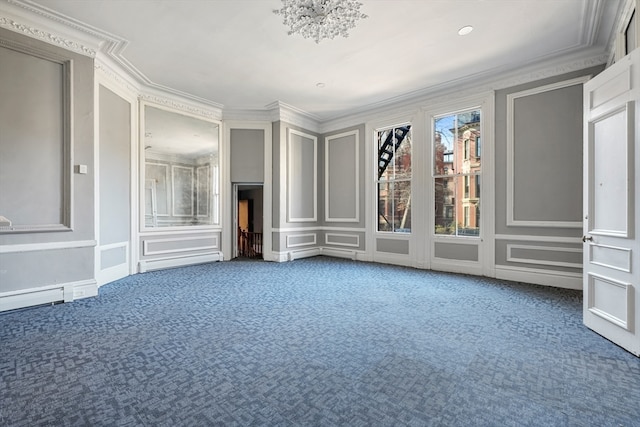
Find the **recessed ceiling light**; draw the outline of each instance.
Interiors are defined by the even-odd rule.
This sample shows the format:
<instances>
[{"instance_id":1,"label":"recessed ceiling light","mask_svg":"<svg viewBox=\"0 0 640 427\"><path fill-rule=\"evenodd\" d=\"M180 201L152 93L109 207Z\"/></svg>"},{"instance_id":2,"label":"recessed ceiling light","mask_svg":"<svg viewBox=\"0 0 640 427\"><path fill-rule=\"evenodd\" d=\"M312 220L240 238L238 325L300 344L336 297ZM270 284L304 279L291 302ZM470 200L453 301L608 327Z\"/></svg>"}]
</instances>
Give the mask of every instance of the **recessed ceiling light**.
<instances>
[{"instance_id":1,"label":"recessed ceiling light","mask_svg":"<svg viewBox=\"0 0 640 427\"><path fill-rule=\"evenodd\" d=\"M473 27L471 26L464 26L458 30L458 34L461 36L467 35L473 31Z\"/></svg>"},{"instance_id":2,"label":"recessed ceiling light","mask_svg":"<svg viewBox=\"0 0 640 427\"><path fill-rule=\"evenodd\" d=\"M324 88L325 87L325 83L321 82L318 82L316 85L316 87L320 88Z\"/></svg>"}]
</instances>

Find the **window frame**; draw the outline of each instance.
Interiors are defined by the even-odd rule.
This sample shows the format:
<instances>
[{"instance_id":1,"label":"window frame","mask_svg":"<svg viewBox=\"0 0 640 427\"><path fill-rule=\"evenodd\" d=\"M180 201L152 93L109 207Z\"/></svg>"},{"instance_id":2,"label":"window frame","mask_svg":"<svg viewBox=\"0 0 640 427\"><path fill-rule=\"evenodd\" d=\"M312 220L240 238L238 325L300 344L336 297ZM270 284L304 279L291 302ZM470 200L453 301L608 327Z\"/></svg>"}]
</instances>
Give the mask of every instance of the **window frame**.
<instances>
[{"instance_id":1,"label":"window frame","mask_svg":"<svg viewBox=\"0 0 640 427\"><path fill-rule=\"evenodd\" d=\"M408 182L410 198L412 197L414 182L414 176L413 167L414 159L413 138L414 128L412 120L404 120L391 125L376 126L372 130L372 144L375 148L375 164L374 195L375 216L374 227L374 232L389 236L409 236L413 233L413 228L410 223L408 230L395 228L395 222L393 218L390 223L391 230L380 230L380 205L381 207L380 188L380 184L391 184L390 187L395 187L394 183L404 182ZM382 177L378 177L378 167L380 159L379 154L380 145L379 138L379 134L389 130L393 131L398 128L409 126L409 130L403 141L409 138L409 153L410 159L409 178L395 179L395 170L393 179L385 179ZM395 166L396 152L394 147L394 153L391 161L387 167ZM413 208L409 205L408 210L410 221Z\"/></svg>"},{"instance_id":2,"label":"window frame","mask_svg":"<svg viewBox=\"0 0 640 427\"><path fill-rule=\"evenodd\" d=\"M434 210L429 226L429 234L433 239L482 240L484 225L482 219L475 221L479 232L475 235L458 234L458 224L462 224L463 228L467 227L467 220L471 220L470 204L474 205L477 210L481 192L477 188L483 184L481 177L485 172L486 165L481 165L479 170L461 172L454 170L448 174L446 170L441 174L436 174L436 121L441 118L469 113L478 112L478 121L480 128L480 135L465 137L461 132L456 138L459 142L453 142L452 156L455 164L456 148L462 151L459 156L460 162L467 164L472 163L471 152L476 153L478 146L474 148L470 146L472 138L477 141L481 141L485 133L486 113L482 105L471 105L473 106L444 112L440 111L430 116L431 132L429 136L429 149L431 154L430 175L430 186L433 190L430 203L435 207L436 203L435 198L435 184L438 179L446 179L452 181L454 189L460 187L457 191L463 193L453 195L452 202L454 215L451 221L456 225L454 234L436 233L436 225L437 217ZM477 177L473 186L475 194L472 194L471 176ZM459 199L460 209L456 208L456 200ZM476 156L474 160L479 161L481 156ZM455 215L458 210L460 214L460 219ZM468 219L464 214L468 208ZM468 199L475 199L471 204ZM442 213L444 219L444 207ZM463 202L466 198L467 203Z\"/></svg>"}]
</instances>

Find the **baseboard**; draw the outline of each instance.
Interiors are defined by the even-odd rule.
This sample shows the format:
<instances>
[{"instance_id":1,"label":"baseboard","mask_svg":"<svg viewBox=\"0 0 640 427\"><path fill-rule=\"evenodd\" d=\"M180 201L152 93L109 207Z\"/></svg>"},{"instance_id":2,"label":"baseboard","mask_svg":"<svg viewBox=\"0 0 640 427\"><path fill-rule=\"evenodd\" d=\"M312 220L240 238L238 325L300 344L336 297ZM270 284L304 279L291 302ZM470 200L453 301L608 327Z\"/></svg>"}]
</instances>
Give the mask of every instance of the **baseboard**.
<instances>
[{"instance_id":1,"label":"baseboard","mask_svg":"<svg viewBox=\"0 0 640 427\"><path fill-rule=\"evenodd\" d=\"M498 279L514 281L575 290L582 290L583 286L583 276L579 273L572 273L559 271L538 269L528 269L520 267L500 266L495 266L495 277Z\"/></svg>"},{"instance_id":2,"label":"baseboard","mask_svg":"<svg viewBox=\"0 0 640 427\"><path fill-rule=\"evenodd\" d=\"M344 249L340 249L327 247L321 247L321 254L323 255L340 258L345 258L353 260L358 260L358 255L360 251Z\"/></svg>"},{"instance_id":3,"label":"baseboard","mask_svg":"<svg viewBox=\"0 0 640 427\"><path fill-rule=\"evenodd\" d=\"M306 258L321 255L322 253L322 248L318 247L307 249L294 250L283 252L273 252L274 255L272 260L278 262L283 262Z\"/></svg>"},{"instance_id":4,"label":"baseboard","mask_svg":"<svg viewBox=\"0 0 640 427\"><path fill-rule=\"evenodd\" d=\"M222 261L224 255L220 252L216 252L214 253L190 256L176 257L141 260L138 264L138 271L142 273L150 271L165 269L211 262Z\"/></svg>"},{"instance_id":5,"label":"baseboard","mask_svg":"<svg viewBox=\"0 0 640 427\"><path fill-rule=\"evenodd\" d=\"M16 291L0 293L0 312L39 305L60 302L71 302L77 299L92 297L98 295L98 289L97 282L92 279L52 285Z\"/></svg>"}]
</instances>

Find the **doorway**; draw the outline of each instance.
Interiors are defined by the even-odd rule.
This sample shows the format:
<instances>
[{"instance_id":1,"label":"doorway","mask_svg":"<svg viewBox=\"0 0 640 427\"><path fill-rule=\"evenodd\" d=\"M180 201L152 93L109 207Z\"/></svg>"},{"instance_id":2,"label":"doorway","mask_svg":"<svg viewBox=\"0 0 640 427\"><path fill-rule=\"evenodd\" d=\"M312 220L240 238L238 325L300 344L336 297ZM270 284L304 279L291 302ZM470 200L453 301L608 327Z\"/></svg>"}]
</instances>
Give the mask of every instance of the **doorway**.
<instances>
[{"instance_id":1,"label":"doorway","mask_svg":"<svg viewBox=\"0 0 640 427\"><path fill-rule=\"evenodd\" d=\"M234 257L240 258L263 259L263 184L235 184L235 213L234 217L236 221L234 245Z\"/></svg>"}]
</instances>

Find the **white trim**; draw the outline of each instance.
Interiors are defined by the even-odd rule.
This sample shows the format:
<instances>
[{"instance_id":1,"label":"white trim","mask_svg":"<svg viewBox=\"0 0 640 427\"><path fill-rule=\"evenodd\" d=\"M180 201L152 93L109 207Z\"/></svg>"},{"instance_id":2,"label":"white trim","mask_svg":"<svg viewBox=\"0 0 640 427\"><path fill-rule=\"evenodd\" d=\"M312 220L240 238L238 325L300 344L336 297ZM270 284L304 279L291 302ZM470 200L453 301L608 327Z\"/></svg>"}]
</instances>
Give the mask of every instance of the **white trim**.
<instances>
[{"instance_id":1,"label":"white trim","mask_svg":"<svg viewBox=\"0 0 640 427\"><path fill-rule=\"evenodd\" d=\"M62 283L20 290L0 293L0 312L38 305L59 302L70 302L76 299L97 296L98 290L96 281L92 279L87 279L78 281Z\"/></svg>"},{"instance_id":2,"label":"white trim","mask_svg":"<svg viewBox=\"0 0 640 427\"><path fill-rule=\"evenodd\" d=\"M499 234L495 234L495 240L522 241L540 242L559 243L573 243L578 244L582 243L581 238L579 237L568 237L554 236L532 235L519 235Z\"/></svg>"},{"instance_id":3,"label":"white trim","mask_svg":"<svg viewBox=\"0 0 640 427\"><path fill-rule=\"evenodd\" d=\"M583 284L583 277L581 273L572 273L561 271L542 269L517 267L511 266L495 265L495 278L505 280L562 288L578 290L582 290Z\"/></svg>"},{"instance_id":4,"label":"white trim","mask_svg":"<svg viewBox=\"0 0 640 427\"><path fill-rule=\"evenodd\" d=\"M317 212L317 195L318 191L317 187L318 176L317 172L318 144L318 137L290 128L288 128L287 137L287 150L286 155L287 159L286 182L287 222L316 222L318 217ZM313 143L313 200L313 217L293 217L291 210L292 206L291 193L293 174L293 159L291 155L292 147L292 140L291 135L296 135L302 138L310 139Z\"/></svg>"},{"instance_id":5,"label":"white trim","mask_svg":"<svg viewBox=\"0 0 640 427\"><path fill-rule=\"evenodd\" d=\"M325 233L325 244L336 245L334 246L356 247L356 248L360 247L360 236L358 235L338 233ZM355 238L355 243L332 242L328 241L330 236L338 237L342 237Z\"/></svg>"},{"instance_id":6,"label":"white trim","mask_svg":"<svg viewBox=\"0 0 640 427\"><path fill-rule=\"evenodd\" d=\"M307 246L315 245L317 242L317 238L315 233L310 233L306 234L288 235L286 237L286 247L289 248ZM311 242L307 242L294 244L290 244L290 239L297 238L306 237L308 236L312 236L313 238Z\"/></svg>"},{"instance_id":7,"label":"white trim","mask_svg":"<svg viewBox=\"0 0 640 427\"><path fill-rule=\"evenodd\" d=\"M551 252L583 253L581 248L556 247L543 246L512 244L507 244L506 248L507 252L506 261L509 262L531 264L535 265L552 266L582 269L582 263L574 263L548 260L544 260L529 258L519 258L512 255L512 251L515 249L521 249L538 251Z\"/></svg>"},{"instance_id":8,"label":"white trim","mask_svg":"<svg viewBox=\"0 0 640 427\"><path fill-rule=\"evenodd\" d=\"M559 89L583 84L589 80L589 75L563 81L518 92L507 94L507 164L506 177L507 195L506 199L507 221L507 226L535 227L562 228L582 228L582 221L531 220L520 220L515 218L515 174L514 170L515 160L515 139L514 116L514 105L516 99L547 92Z\"/></svg>"},{"instance_id":9,"label":"white trim","mask_svg":"<svg viewBox=\"0 0 640 427\"><path fill-rule=\"evenodd\" d=\"M281 262L292 261L296 259L301 259L321 255L322 253L321 248L308 248L310 249L305 249L289 251L282 251L278 252L274 251L272 252L273 256L273 261L277 262Z\"/></svg>"},{"instance_id":10,"label":"white trim","mask_svg":"<svg viewBox=\"0 0 640 427\"><path fill-rule=\"evenodd\" d=\"M331 248L323 247L321 250L321 255L333 257L350 259L355 261L359 259L359 255L364 253L361 251L351 250L335 248Z\"/></svg>"},{"instance_id":11,"label":"white trim","mask_svg":"<svg viewBox=\"0 0 640 427\"><path fill-rule=\"evenodd\" d=\"M325 222L360 222L360 178L359 129L350 131L325 137ZM354 136L354 180L355 196L353 200L354 204L354 217L350 218L330 217L330 196L329 192L330 178L330 166L329 161L330 143L334 140L352 135Z\"/></svg>"},{"instance_id":12,"label":"white trim","mask_svg":"<svg viewBox=\"0 0 640 427\"><path fill-rule=\"evenodd\" d=\"M177 267L213 262L223 260L223 254L217 251L216 253L202 254L191 256L170 257L164 258L140 260L138 266L139 272L142 273L150 271L158 270Z\"/></svg>"},{"instance_id":13,"label":"white trim","mask_svg":"<svg viewBox=\"0 0 640 427\"><path fill-rule=\"evenodd\" d=\"M224 139L221 145L224 149L221 158L221 165L225 173L220 175L222 182L224 209L221 209L222 217L222 230L228 230L228 238L222 238L222 251L229 255L229 259L234 257L233 249L237 231L237 223L235 226L234 210L236 193L233 189L230 174L230 137L232 129L252 129L264 131L264 175L262 183L263 191L263 259L270 260L274 257L272 253L272 245L273 191L272 176L273 170L272 165L273 159L272 123L259 121L246 122L236 121L225 121L224 126ZM236 183L243 186L243 183Z\"/></svg>"},{"instance_id":14,"label":"white trim","mask_svg":"<svg viewBox=\"0 0 640 427\"><path fill-rule=\"evenodd\" d=\"M495 165L494 160L495 154L495 93L491 91L485 91L473 96L464 96L453 99L441 100L440 104L429 105L421 108L424 113L423 121L426 125L425 139L428 143L426 150L425 169L423 178L424 186L428 192L424 225L425 229L424 249L424 259L420 260L419 264L434 269L494 277L495 257ZM480 125L482 141L481 169L480 173L482 186L481 205L486 208L481 211L480 236L456 236L436 235L434 230L435 218L435 213L433 209L434 185L434 166L433 149L434 117L465 112L475 110L480 110ZM447 260L435 256L435 243L476 245L478 249L478 261L467 261Z\"/></svg>"},{"instance_id":15,"label":"white trim","mask_svg":"<svg viewBox=\"0 0 640 427\"><path fill-rule=\"evenodd\" d=\"M188 252L206 250L210 250L219 249L218 234L211 236L201 236L188 238L182 237L158 239L148 239L143 241L143 256L151 256L164 254ZM197 246L185 248L158 250L153 251L149 249L149 245L156 243L195 241L197 240L205 240L209 241L213 240L214 244Z\"/></svg>"},{"instance_id":16,"label":"white trim","mask_svg":"<svg viewBox=\"0 0 640 427\"><path fill-rule=\"evenodd\" d=\"M94 240L86 240L82 241L57 242L41 243L0 245L0 254L13 253L20 253L38 251L60 250L65 249L73 249L80 248L95 247L98 243Z\"/></svg>"},{"instance_id":17,"label":"white trim","mask_svg":"<svg viewBox=\"0 0 640 427\"><path fill-rule=\"evenodd\" d=\"M356 232L360 232L364 233L368 230L366 228L348 227L342 227L320 226L316 226L312 227L299 227L273 228L271 231L281 233L287 232L308 231L339 231Z\"/></svg>"}]
</instances>

